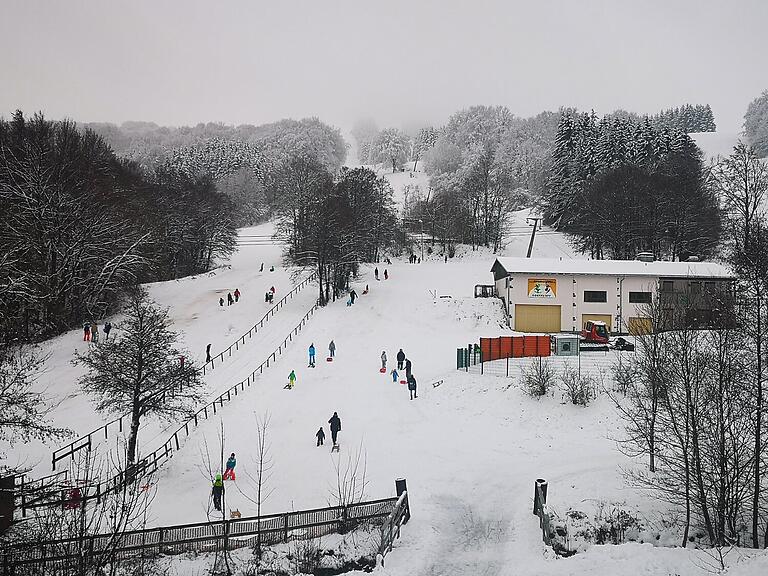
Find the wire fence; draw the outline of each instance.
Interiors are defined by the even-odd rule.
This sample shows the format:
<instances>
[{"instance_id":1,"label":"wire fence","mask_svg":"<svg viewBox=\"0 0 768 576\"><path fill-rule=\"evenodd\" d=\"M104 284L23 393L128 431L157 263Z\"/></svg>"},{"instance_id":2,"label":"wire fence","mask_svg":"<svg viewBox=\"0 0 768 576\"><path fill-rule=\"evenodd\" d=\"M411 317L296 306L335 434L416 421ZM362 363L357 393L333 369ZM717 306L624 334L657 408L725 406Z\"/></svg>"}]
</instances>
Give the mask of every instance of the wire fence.
<instances>
[{"instance_id":1,"label":"wire fence","mask_svg":"<svg viewBox=\"0 0 768 576\"><path fill-rule=\"evenodd\" d=\"M46 569L63 570L79 565L88 565L95 559L103 561L108 554L112 561L159 553L174 554L185 552L209 552L249 547L316 538L334 533L346 533L365 526L382 526L382 534L386 533L388 538L395 534L399 537L400 525L408 508L407 493L400 496L352 504L263 516L136 530L119 533L88 535L83 537L36 542L32 544L7 546L3 552L3 576L43 573ZM388 545L391 551L391 540Z\"/></svg>"},{"instance_id":2,"label":"wire fence","mask_svg":"<svg viewBox=\"0 0 768 576\"><path fill-rule=\"evenodd\" d=\"M211 402L196 411L193 415L168 437L164 444L142 458L126 470L122 471L110 478L82 488L80 498L85 502L92 500L100 501L102 497L121 488L128 479L133 481L156 471L160 465L182 447L184 441L201 422L215 416L225 405L233 401L256 381L257 376L261 374L273 364L316 312L320 304L316 302L276 349L244 379L230 387ZM62 493L60 486L53 486L34 493L27 491L21 493L27 496L16 495L21 501L21 507L23 516L27 509L55 505L64 505L68 500L66 494Z\"/></svg>"},{"instance_id":3,"label":"wire fence","mask_svg":"<svg viewBox=\"0 0 768 576\"><path fill-rule=\"evenodd\" d=\"M295 295L316 279L318 273L314 272L295 286L280 300L266 312L264 316L245 333L226 348L214 356L202 366L203 375L221 365L225 358L231 357L233 349L237 352L240 347L245 345L246 338L250 339ZM126 413L114 419L61 447L52 452L52 470L56 470L57 462L66 458L71 458L82 449L91 450L95 441L101 438L102 433L105 441L109 438L109 434L122 434L124 429L124 419L126 423L130 421L130 414Z\"/></svg>"}]
</instances>

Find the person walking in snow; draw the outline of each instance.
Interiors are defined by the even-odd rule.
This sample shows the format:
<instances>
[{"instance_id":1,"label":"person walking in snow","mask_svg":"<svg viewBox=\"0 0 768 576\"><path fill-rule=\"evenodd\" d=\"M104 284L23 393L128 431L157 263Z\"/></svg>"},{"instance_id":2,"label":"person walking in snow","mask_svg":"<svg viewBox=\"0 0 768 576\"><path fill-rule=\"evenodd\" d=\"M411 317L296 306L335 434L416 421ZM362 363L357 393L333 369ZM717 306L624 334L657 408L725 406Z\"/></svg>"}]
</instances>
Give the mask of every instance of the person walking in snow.
<instances>
[{"instance_id":1,"label":"person walking in snow","mask_svg":"<svg viewBox=\"0 0 768 576\"><path fill-rule=\"evenodd\" d=\"M262 261L261 266L259 272L263 272L264 267L264 263Z\"/></svg>"},{"instance_id":2,"label":"person walking in snow","mask_svg":"<svg viewBox=\"0 0 768 576\"><path fill-rule=\"evenodd\" d=\"M206 347L206 364L211 362L211 354L210 352L211 346L210 342Z\"/></svg>"},{"instance_id":3,"label":"person walking in snow","mask_svg":"<svg viewBox=\"0 0 768 576\"><path fill-rule=\"evenodd\" d=\"M375 278L378 282L379 278L379 272L377 266L375 269Z\"/></svg>"},{"instance_id":4,"label":"person walking in snow","mask_svg":"<svg viewBox=\"0 0 768 576\"><path fill-rule=\"evenodd\" d=\"M355 300L357 297L357 295L354 289L353 289L349 292L351 303L352 304L354 304Z\"/></svg>"},{"instance_id":5,"label":"person walking in snow","mask_svg":"<svg viewBox=\"0 0 768 576\"><path fill-rule=\"evenodd\" d=\"M391 370L392 379L393 377L393 382L396 383L398 379L398 374L397 369L393 368L392 372Z\"/></svg>"},{"instance_id":6,"label":"person walking in snow","mask_svg":"<svg viewBox=\"0 0 768 576\"><path fill-rule=\"evenodd\" d=\"M315 367L315 348L313 343L312 342L308 350L309 356L309 367Z\"/></svg>"},{"instance_id":7,"label":"person walking in snow","mask_svg":"<svg viewBox=\"0 0 768 576\"><path fill-rule=\"evenodd\" d=\"M104 326L105 341L106 340L108 340L108 337L110 332L112 328L112 326L110 322L106 322Z\"/></svg>"},{"instance_id":8,"label":"person walking in snow","mask_svg":"<svg viewBox=\"0 0 768 576\"><path fill-rule=\"evenodd\" d=\"M219 301L220 307L223 307L224 305L224 300L222 296Z\"/></svg>"},{"instance_id":9,"label":"person walking in snow","mask_svg":"<svg viewBox=\"0 0 768 576\"><path fill-rule=\"evenodd\" d=\"M276 293L275 287L273 286L271 286L270 291L273 295Z\"/></svg>"},{"instance_id":10,"label":"person walking in snow","mask_svg":"<svg viewBox=\"0 0 768 576\"><path fill-rule=\"evenodd\" d=\"M289 382L289 389L291 389L295 386L296 378L295 372L293 369L288 376Z\"/></svg>"},{"instance_id":11,"label":"person walking in snow","mask_svg":"<svg viewBox=\"0 0 768 576\"><path fill-rule=\"evenodd\" d=\"M234 292L234 296L236 304L239 300L240 294L241 294L238 288L236 288Z\"/></svg>"},{"instance_id":12,"label":"person walking in snow","mask_svg":"<svg viewBox=\"0 0 768 576\"><path fill-rule=\"evenodd\" d=\"M236 462L235 453L232 453L226 463L226 468L225 472L223 476L223 480L230 480L235 481L235 470Z\"/></svg>"},{"instance_id":13,"label":"person walking in snow","mask_svg":"<svg viewBox=\"0 0 768 576\"><path fill-rule=\"evenodd\" d=\"M333 340L331 340L328 347L329 349L329 356L332 358L336 357L335 356L336 346Z\"/></svg>"},{"instance_id":14,"label":"person walking in snow","mask_svg":"<svg viewBox=\"0 0 768 576\"><path fill-rule=\"evenodd\" d=\"M385 351L382 351L381 357L382 367L382 371L385 372L386 370L387 357Z\"/></svg>"},{"instance_id":15,"label":"person walking in snow","mask_svg":"<svg viewBox=\"0 0 768 576\"><path fill-rule=\"evenodd\" d=\"M99 342L99 332L98 325L95 321L92 325L91 330L91 341L95 343Z\"/></svg>"},{"instance_id":16,"label":"person walking in snow","mask_svg":"<svg viewBox=\"0 0 768 576\"><path fill-rule=\"evenodd\" d=\"M225 491L222 476L221 474L216 474L215 479L213 483L212 492L214 504L214 508L218 511L221 511L222 498Z\"/></svg>"},{"instance_id":17,"label":"person walking in snow","mask_svg":"<svg viewBox=\"0 0 768 576\"><path fill-rule=\"evenodd\" d=\"M412 400L417 397L416 392L416 382L415 377L411 374L407 379L409 394L410 392L410 399Z\"/></svg>"},{"instance_id":18,"label":"person walking in snow","mask_svg":"<svg viewBox=\"0 0 768 576\"><path fill-rule=\"evenodd\" d=\"M384 279L387 280L388 278L388 271L386 268L384 271Z\"/></svg>"},{"instance_id":19,"label":"person walking in snow","mask_svg":"<svg viewBox=\"0 0 768 576\"><path fill-rule=\"evenodd\" d=\"M406 358L402 348L400 348L396 356L397 364L397 368L400 370L404 369L403 368L403 364Z\"/></svg>"},{"instance_id":20,"label":"person walking in snow","mask_svg":"<svg viewBox=\"0 0 768 576\"><path fill-rule=\"evenodd\" d=\"M228 293L227 298L227 305L229 306L233 304L235 302L231 293Z\"/></svg>"},{"instance_id":21,"label":"person walking in snow","mask_svg":"<svg viewBox=\"0 0 768 576\"><path fill-rule=\"evenodd\" d=\"M317 447L322 446L325 438L325 434L323 429L322 426L321 426L316 434L317 440Z\"/></svg>"},{"instance_id":22,"label":"person walking in snow","mask_svg":"<svg viewBox=\"0 0 768 576\"><path fill-rule=\"evenodd\" d=\"M412 370L411 363L410 359L406 359L405 363L406 379L411 376Z\"/></svg>"},{"instance_id":23,"label":"person walking in snow","mask_svg":"<svg viewBox=\"0 0 768 576\"><path fill-rule=\"evenodd\" d=\"M341 431L341 421L336 411L333 415L329 420L329 421L333 444L336 445L337 441L338 432Z\"/></svg>"},{"instance_id":24,"label":"person walking in snow","mask_svg":"<svg viewBox=\"0 0 768 576\"><path fill-rule=\"evenodd\" d=\"M83 328L84 334L83 341L90 341L91 339L91 329L90 324L91 323L88 322L84 323Z\"/></svg>"},{"instance_id":25,"label":"person walking in snow","mask_svg":"<svg viewBox=\"0 0 768 576\"><path fill-rule=\"evenodd\" d=\"M448 257L449 256L445 255L445 263L449 262L448 261Z\"/></svg>"}]
</instances>

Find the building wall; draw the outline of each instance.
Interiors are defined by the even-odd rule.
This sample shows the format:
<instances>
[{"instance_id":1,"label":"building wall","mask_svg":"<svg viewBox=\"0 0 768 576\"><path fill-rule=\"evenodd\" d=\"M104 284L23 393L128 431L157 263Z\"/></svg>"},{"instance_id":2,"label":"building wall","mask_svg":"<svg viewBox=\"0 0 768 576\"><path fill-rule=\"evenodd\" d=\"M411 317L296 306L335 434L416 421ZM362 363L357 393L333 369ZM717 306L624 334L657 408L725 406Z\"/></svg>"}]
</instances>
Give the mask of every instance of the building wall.
<instances>
[{"instance_id":1,"label":"building wall","mask_svg":"<svg viewBox=\"0 0 768 576\"><path fill-rule=\"evenodd\" d=\"M583 314L611 315L612 332L628 332L629 317L644 317L644 303L629 303L629 292L656 292L659 278L635 276L624 277L605 275L533 275L513 272L508 278L503 278L496 281L497 294L505 300L511 327L515 327L515 304L552 305L561 305L561 327L563 331L581 331ZM551 297L529 297L529 280L554 280L556 289ZM584 291L606 291L606 302L584 302Z\"/></svg>"}]
</instances>

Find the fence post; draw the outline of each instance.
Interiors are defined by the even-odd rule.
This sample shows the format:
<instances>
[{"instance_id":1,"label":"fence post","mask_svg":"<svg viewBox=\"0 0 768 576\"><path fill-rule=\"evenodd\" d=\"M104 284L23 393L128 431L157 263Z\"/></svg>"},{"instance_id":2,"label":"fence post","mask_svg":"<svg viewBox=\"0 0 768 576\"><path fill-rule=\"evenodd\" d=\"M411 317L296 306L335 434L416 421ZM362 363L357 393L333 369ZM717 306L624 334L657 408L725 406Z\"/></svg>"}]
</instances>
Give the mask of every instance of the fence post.
<instances>
[{"instance_id":1,"label":"fence post","mask_svg":"<svg viewBox=\"0 0 768 576\"><path fill-rule=\"evenodd\" d=\"M176 450L178 451L180 449L179 442L177 434L177 432L174 432L174 438L176 446Z\"/></svg>"},{"instance_id":2,"label":"fence post","mask_svg":"<svg viewBox=\"0 0 768 576\"><path fill-rule=\"evenodd\" d=\"M405 492L407 492L407 484L405 478L397 478L395 481L396 493L398 498ZM410 518L410 511L408 501L408 495L406 494L405 502L406 510L403 523L407 523Z\"/></svg>"},{"instance_id":3,"label":"fence post","mask_svg":"<svg viewBox=\"0 0 768 576\"><path fill-rule=\"evenodd\" d=\"M537 479L535 482L534 503L533 514L538 516L542 506L546 505L547 493L547 488L548 484L546 480L542 479ZM539 494L541 494L542 502L539 502Z\"/></svg>"},{"instance_id":4,"label":"fence post","mask_svg":"<svg viewBox=\"0 0 768 576\"><path fill-rule=\"evenodd\" d=\"M288 541L288 531L289 525L288 518L288 514L284 514L284 539L287 544ZM260 517L259 519L259 523L261 521Z\"/></svg>"}]
</instances>

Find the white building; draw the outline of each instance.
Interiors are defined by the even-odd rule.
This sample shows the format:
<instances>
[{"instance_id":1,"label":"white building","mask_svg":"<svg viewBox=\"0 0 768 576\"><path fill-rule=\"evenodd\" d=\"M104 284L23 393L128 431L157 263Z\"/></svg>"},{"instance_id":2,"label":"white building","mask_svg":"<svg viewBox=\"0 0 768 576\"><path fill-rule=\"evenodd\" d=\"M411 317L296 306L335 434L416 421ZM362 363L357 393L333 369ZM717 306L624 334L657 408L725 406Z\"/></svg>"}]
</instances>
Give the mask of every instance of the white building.
<instances>
[{"instance_id":1,"label":"white building","mask_svg":"<svg viewBox=\"0 0 768 576\"><path fill-rule=\"evenodd\" d=\"M503 300L511 328L523 332L543 332L580 331L587 320L605 321L612 333L636 333L646 330L649 323L644 311L657 290L671 295L682 292L707 294L725 288L730 289L735 277L724 266L710 262L686 262L552 259L530 258L498 258L492 268L497 296ZM712 310L700 310L704 315Z\"/></svg>"}]
</instances>

